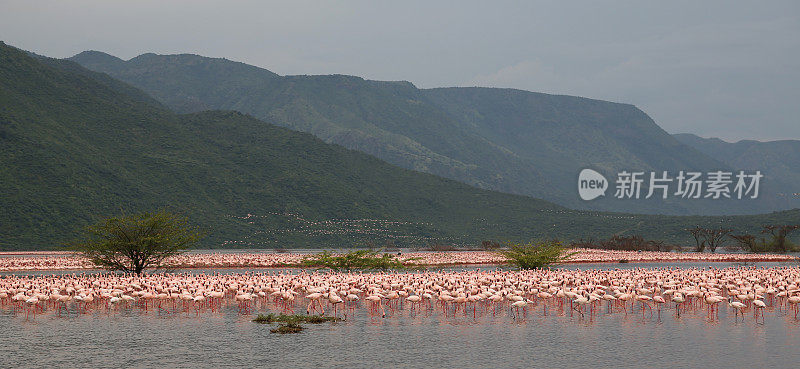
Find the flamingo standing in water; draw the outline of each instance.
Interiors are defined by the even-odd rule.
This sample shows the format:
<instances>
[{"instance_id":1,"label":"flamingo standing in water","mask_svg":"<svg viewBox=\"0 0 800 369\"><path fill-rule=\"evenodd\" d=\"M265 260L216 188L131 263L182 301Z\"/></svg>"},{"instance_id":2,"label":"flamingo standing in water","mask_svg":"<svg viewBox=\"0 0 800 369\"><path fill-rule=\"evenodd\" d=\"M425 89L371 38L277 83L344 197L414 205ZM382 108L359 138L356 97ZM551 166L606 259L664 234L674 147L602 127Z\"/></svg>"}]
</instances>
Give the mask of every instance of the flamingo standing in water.
<instances>
[{"instance_id":1,"label":"flamingo standing in water","mask_svg":"<svg viewBox=\"0 0 800 369\"><path fill-rule=\"evenodd\" d=\"M294 303L295 297L294 293L291 292L293 291L286 291L282 293L281 293L280 297L282 302L283 309L290 313L294 314Z\"/></svg>"},{"instance_id":2,"label":"flamingo standing in water","mask_svg":"<svg viewBox=\"0 0 800 369\"><path fill-rule=\"evenodd\" d=\"M738 319L738 315L741 314L744 321L744 316L743 311L746 306L745 304L739 301L733 301L733 299L729 297L728 300L729 300L728 305L734 310L735 314L735 319Z\"/></svg>"},{"instance_id":3,"label":"flamingo standing in water","mask_svg":"<svg viewBox=\"0 0 800 369\"><path fill-rule=\"evenodd\" d=\"M121 298L117 297L111 297L109 300L110 305L112 309L116 309L116 307L122 300Z\"/></svg>"},{"instance_id":4,"label":"flamingo standing in water","mask_svg":"<svg viewBox=\"0 0 800 369\"><path fill-rule=\"evenodd\" d=\"M320 300L324 296L323 294L318 292L315 292L305 296L309 301L308 305L307 306L307 315L310 315L312 309L316 310L315 303L318 305L321 310L321 315L324 315L325 312Z\"/></svg>"},{"instance_id":5,"label":"flamingo standing in water","mask_svg":"<svg viewBox=\"0 0 800 369\"><path fill-rule=\"evenodd\" d=\"M477 304L484 298L479 294L474 294L476 295L471 295L467 298L467 302L472 304L473 308L473 319L476 319L476 314ZM466 306L465 304L465 308L466 310Z\"/></svg>"},{"instance_id":6,"label":"flamingo standing in water","mask_svg":"<svg viewBox=\"0 0 800 369\"><path fill-rule=\"evenodd\" d=\"M793 318L797 319L798 309L798 304L800 304L800 295L795 295L790 297L786 300L787 304L792 304L792 309L793 309L795 313Z\"/></svg>"},{"instance_id":7,"label":"flamingo standing in water","mask_svg":"<svg viewBox=\"0 0 800 369\"><path fill-rule=\"evenodd\" d=\"M582 318L584 315L584 306L589 304L590 302L589 298L585 296L581 295L579 295L572 301L578 305L575 308L580 314ZM590 316L591 318L592 311L590 307Z\"/></svg>"},{"instance_id":8,"label":"flamingo standing in water","mask_svg":"<svg viewBox=\"0 0 800 369\"><path fill-rule=\"evenodd\" d=\"M360 299L359 296L353 293L350 293L345 296L346 303L350 303L355 304Z\"/></svg>"},{"instance_id":9,"label":"flamingo standing in water","mask_svg":"<svg viewBox=\"0 0 800 369\"><path fill-rule=\"evenodd\" d=\"M382 298L381 296L377 294L373 294L366 297L365 296L365 301L371 302L370 303L370 307L371 311L373 311L377 312L378 307L381 311L383 319L384 317L385 319L386 314L381 302Z\"/></svg>"},{"instance_id":10,"label":"flamingo standing in water","mask_svg":"<svg viewBox=\"0 0 800 369\"><path fill-rule=\"evenodd\" d=\"M760 311L762 319L762 325L764 321L764 316L763 312L766 305L762 300L755 300L753 301L754 309L754 319L758 322L757 318L758 316L759 311Z\"/></svg>"},{"instance_id":11,"label":"flamingo standing in water","mask_svg":"<svg viewBox=\"0 0 800 369\"><path fill-rule=\"evenodd\" d=\"M523 310L523 314L527 314L525 309L528 304L530 300L523 299L521 300L515 301L515 302L511 304L512 310L512 317L513 315L513 309L516 308L516 315L519 316L519 309L522 308Z\"/></svg>"},{"instance_id":12,"label":"flamingo standing in water","mask_svg":"<svg viewBox=\"0 0 800 369\"><path fill-rule=\"evenodd\" d=\"M658 315L659 322L661 318L661 305L665 303L666 301L663 296L655 296L651 299L656 303Z\"/></svg>"},{"instance_id":13,"label":"flamingo standing in water","mask_svg":"<svg viewBox=\"0 0 800 369\"><path fill-rule=\"evenodd\" d=\"M626 303L629 301L634 299L635 295L636 294L630 293L622 293L618 298L618 300L622 302L623 309L624 311L626 316L627 316Z\"/></svg>"},{"instance_id":14,"label":"flamingo standing in water","mask_svg":"<svg viewBox=\"0 0 800 369\"><path fill-rule=\"evenodd\" d=\"M704 299L704 300L708 306L709 310L709 320L713 320L715 316L718 318L718 304L724 299L721 297L710 293L706 293ZM716 315L714 314L716 310Z\"/></svg>"},{"instance_id":15,"label":"flamingo standing in water","mask_svg":"<svg viewBox=\"0 0 800 369\"><path fill-rule=\"evenodd\" d=\"M328 295L328 299L331 304L333 304L334 308L334 317L336 318L338 317L337 312L337 305L344 302L342 298L338 296L338 294L336 290L331 290Z\"/></svg>"},{"instance_id":16,"label":"flamingo standing in water","mask_svg":"<svg viewBox=\"0 0 800 369\"><path fill-rule=\"evenodd\" d=\"M235 299L239 305L239 313L242 314L249 315L251 311L250 304L252 300L252 296L247 293L244 293L235 295Z\"/></svg>"},{"instance_id":17,"label":"flamingo standing in water","mask_svg":"<svg viewBox=\"0 0 800 369\"><path fill-rule=\"evenodd\" d=\"M607 301L607 312L609 313L613 313L613 303L617 300L616 296L606 293L601 296L603 300Z\"/></svg>"},{"instance_id":18,"label":"flamingo standing in water","mask_svg":"<svg viewBox=\"0 0 800 369\"><path fill-rule=\"evenodd\" d=\"M414 314L415 310L415 305L420 305L422 298L418 295L413 295L406 297L407 298L405 299L411 303L411 314Z\"/></svg>"},{"instance_id":19,"label":"flamingo standing in water","mask_svg":"<svg viewBox=\"0 0 800 369\"><path fill-rule=\"evenodd\" d=\"M653 300L653 298L652 297L645 295L637 295L639 294L635 295L635 300L640 302L640 303L642 307L643 318L644 318L645 312L645 307L650 308L651 316L652 318L652 308L648 302Z\"/></svg>"},{"instance_id":20,"label":"flamingo standing in water","mask_svg":"<svg viewBox=\"0 0 800 369\"><path fill-rule=\"evenodd\" d=\"M26 315L26 320L28 320L28 313L29 315L32 310L33 312L33 316L35 320L35 317L36 311L39 300L36 296L34 296L25 300L26 305L28 305Z\"/></svg>"},{"instance_id":21,"label":"flamingo standing in water","mask_svg":"<svg viewBox=\"0 0 800 369\"><path fill-rule=\"evenodd\" d=\"M685 298L682 293L676 292L673 296L671 300L676 303L676 317L680 317L680 306L685 302Z\"/></svg>"},{"instance_id":22,"label":"flamingo standing in water","mask_svg":"<svg viewBox=\"0 0 800 369\"><path fill-rule=\"evenodd\" d=\"M543 307L544 315L547 316L547 304L549 300L553 297L553 295L545 291L541 291L537 293L537 297L541 299L544 302L542 303Z\"/></svg>"}]
</instances>

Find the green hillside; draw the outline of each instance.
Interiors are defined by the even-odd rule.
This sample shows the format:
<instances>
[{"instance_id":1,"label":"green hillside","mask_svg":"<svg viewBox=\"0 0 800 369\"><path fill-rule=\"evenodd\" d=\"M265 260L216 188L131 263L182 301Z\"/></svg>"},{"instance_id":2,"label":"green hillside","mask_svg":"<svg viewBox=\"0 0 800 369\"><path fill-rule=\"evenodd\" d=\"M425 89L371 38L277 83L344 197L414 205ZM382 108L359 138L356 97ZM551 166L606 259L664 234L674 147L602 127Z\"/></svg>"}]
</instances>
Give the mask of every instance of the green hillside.
<instances>
[{"instance_id":1,"label":"green hillside","mask_svg":"<svg viewBox=\"0 0 800 369\"><path fill-rule=\"evenodd\" d=\"M697 224L723 224L753 231L762 223L800 222L800 210L757 216L725 217L670 217L572 211L541 200L478 189L450 180L396 167L365 154L322 142L314 136L274 126L237 112L213 111L179 115L152 103L135 90L68 62L39 59L0 43L0 215L0 249L50 249L73 237L76 229L107 215L164 207L183 211L195 222L210 231L204 247L343 247L359 243L392 241L399 245L420 245L434 242L475 243L484 239L525 239L539 237L578 238L628 232L671 241L686 241L683 228Z\"/></svg>"},{"instance_id":2,"label":"green hillside","mask_svg":"<svg viewBox=\"0 0 800 369\"><path fill-rule=\"evenodd\" d=\"M106 73L140 88L177 112L192 112L208 109L236 110L265 121L313 134L325 141L368 153L396 165L453 179L482 188L540 198L572 208L666 214L749 214L796 207L771 193L756 200L686 200L677 198L627 201L606 197L590 202L580 201L575 190L577 173L590 166L610 177L623 170L660 171L735 169L678 141L662 129L646 114L632 105L568 96L561 96L506 89L470 88L418 89L410 83L373 81L351 76L279 76L267 70L232 61L185 54L179 55L144 54L127 61L94 50L70 58L90 69Z\"/></svg>"}]
</instances>

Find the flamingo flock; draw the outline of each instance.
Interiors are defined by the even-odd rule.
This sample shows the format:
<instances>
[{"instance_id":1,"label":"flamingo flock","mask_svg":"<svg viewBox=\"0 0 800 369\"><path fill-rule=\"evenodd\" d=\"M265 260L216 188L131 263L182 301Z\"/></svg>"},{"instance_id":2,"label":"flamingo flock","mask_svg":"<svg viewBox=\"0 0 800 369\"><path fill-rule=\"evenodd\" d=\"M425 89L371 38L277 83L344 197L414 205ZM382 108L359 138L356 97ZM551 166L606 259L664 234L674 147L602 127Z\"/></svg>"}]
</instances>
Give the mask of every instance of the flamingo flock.
<instances>
[{"instance_id":1,"label":"flamingo flock","mask_svg":"<svg viewBox=\"0 0 800 369\"><path fill-rule=\"evenodd\" d=\"M795 256L772 254L721 254L620 251L586 249L573 249L578 253L570 257L569 263L600 263L625 261L634 263L649 262L780 262L797 260ZM167 261L167 267L175 269L203 268L207 269L220 268L270 268L297 265L308 254L294 253L191 253L175 256ZM0 271L83 270L89 270L97 268L87 260L74 254L60 255L47 255L35 254L25 256L17 255L0 258ZM406 264L430 266L495 264L505 263L506 259L497 253L484 251L458 251L454 252L414 252L401 254L400 259L413 259Z\"/></svg>"},{"instance_id":2,"label":"flamingo flock","mask_svg":"<svg viewBox=\"0 0 800 369\"><path fill-rule=\"evenodd\" d=\"M25 276L12 275L0 277L0 307L34 321L38 315L77 316L88 314L115 314L125 311L160 314L182 314L199 316L234 310L243 316L260 311L272 311L290 314L330 314L341 318L364 313L374 318L390 318L437 314L447 318L480 319L488 315L523 321L531 314L550 316L566 316L587 321L620 314L661 320L664 310L676 319L699 318L699 312L705 312L704 319L710 322L720 321L719 309L729 309L737 322L748 318L763 325L767 314L797 319L800 300L800 267L779 266L766 268L742 267L714 268L638 268L626 270L568 270L560 269L525 271L489 270L431 271L408 273L367 273L269 272L226 274L185 273L138 276L108 273Z\"/></svg>"}]
</instances>

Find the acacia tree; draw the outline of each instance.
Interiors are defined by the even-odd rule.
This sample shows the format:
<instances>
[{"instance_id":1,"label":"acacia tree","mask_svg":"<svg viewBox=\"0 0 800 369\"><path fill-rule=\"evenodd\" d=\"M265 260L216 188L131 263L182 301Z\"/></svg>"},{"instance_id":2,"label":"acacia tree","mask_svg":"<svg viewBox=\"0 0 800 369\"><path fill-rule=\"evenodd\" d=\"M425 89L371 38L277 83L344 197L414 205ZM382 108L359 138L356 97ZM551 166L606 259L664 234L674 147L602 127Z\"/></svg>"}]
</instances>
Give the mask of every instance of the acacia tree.
<instances>
[{"instance_id":1,"label":"acacia tree","mask_svg":"<svg viewBox=\"0 0 800 369\"><path fill-rule=\"evenodd\" d=\"M748 234L743 234L741 235L731 235L729 236L737 242L741 248L749 252L757 252L758 250L757 242L755 236Z\"/></svg>"},{"instance_id":2,"label":"acacia tree","mask_svg":"<svg viewBox=\"0 0 800 369\"><path fill-rule=\"evenodd\" d=\"M108 218L94 225L87 227L85 238L74 242L74 248L95 264L106 269L141 275L145 269L161 267L166 259L193 247L203 236L198 228L189 226L186 218L182 216L162 210L154 213L144 213L133 215Z\"/></svg>"},{"instance_id":3,"label":"acacia tree","mask_svg":"<svg viewBox=\"0 0 800 369\"><path fill-rule=\"evenodd\" d=\"M657 251L660 251L664 252L666 251L670 251L672 247L671 246L666 244L663 240L651 240L647 242Z\"/></svg>"},{"instance_id":4,"label":"acacia tree","mask_svg":"<svg viewBox=\"0 0 800 369\"><path fill-rule=\"evenodd\" d=\"M705 248L705 241L700 241L703 237L704 229L698 226L698 227L687 229L686 230L691 233L696 242L695 252L703 252Z\"/></svg>"},{"instance_id":5,"label":"acacia tree","mask_svg":"<svg viewBox=\"0 0 800 369\"><path fill-rule=\"evenodd\" d=\"M773 239L773 243L774 251L783 253L787 252L787 236L792 232L800 228L800 226L796 225L766 225L762 227L764 228L761 233L768 233L772 235Z\"/></svg>"},{"instance_id":6,"label":"acacia tree","mask_svg":"<svg viewBox=\"0 0 800 369\"><path fill-rule=\"evenodd\" d=\"M704 242L708 247L713 254L719 246L723 246L727 240L726 236L734 230L731 229L703 229L702 233L705 238Z\"/></svg>"}]
</instances>

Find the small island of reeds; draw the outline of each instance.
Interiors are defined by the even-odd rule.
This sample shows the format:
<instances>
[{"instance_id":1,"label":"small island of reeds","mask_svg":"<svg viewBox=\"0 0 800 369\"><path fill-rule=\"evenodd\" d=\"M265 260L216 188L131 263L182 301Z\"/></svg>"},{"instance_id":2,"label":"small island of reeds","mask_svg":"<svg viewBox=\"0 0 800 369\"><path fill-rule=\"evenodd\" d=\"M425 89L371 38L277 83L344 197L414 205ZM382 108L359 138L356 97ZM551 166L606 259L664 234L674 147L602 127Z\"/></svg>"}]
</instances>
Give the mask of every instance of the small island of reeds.
<instances>
[{"instance_id":1,"label":"small island of reeds","mask_svg":"<svg viewBox=\"0 0 800 369\"><path fill-rule=\"evenodd\" d=\"M290 333L301 333L305 328L299 323L320 324L330 322L337 322L342 320L341 318L318 315L290 315L269 313L271 314L260 314L252 321L261 324L281 323L279 326L270 330L271 333L287 334Z\"/></svg>"}]
</instances>

